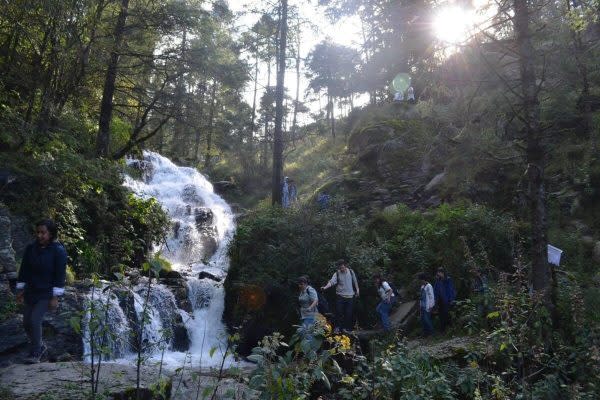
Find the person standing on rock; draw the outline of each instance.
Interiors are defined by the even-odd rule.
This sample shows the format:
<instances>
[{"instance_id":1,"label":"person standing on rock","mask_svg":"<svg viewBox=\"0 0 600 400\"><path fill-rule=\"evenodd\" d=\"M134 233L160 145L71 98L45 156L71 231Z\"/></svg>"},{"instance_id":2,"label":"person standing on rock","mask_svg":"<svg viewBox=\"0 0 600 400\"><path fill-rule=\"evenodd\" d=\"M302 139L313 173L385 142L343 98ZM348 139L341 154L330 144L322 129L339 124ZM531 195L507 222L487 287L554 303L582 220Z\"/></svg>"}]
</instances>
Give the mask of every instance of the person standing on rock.
<instances>
[{"instance_id":1,"label":"person standing on rock","mask_svg":"<svg viewBox=\"0 0 600 400\"><path fill-rule=\"evenodd\" d=\"M391 325L389 317L390 312L393 306L396 301L396 297L391 286L380 274L375 277L375 282L377 289L379 295L381 300L379 304L377 305L376 310L380 316L383 328L386 332L391 330Z\"/></svg>"},{"instance_id":2,"label":"person standing on rock","mask_svg":"<svg viewBox=\"0 0 600 400\"><path fill-rule=\"evenodd\" d=\"M344 259L340 259L336 263L337 270L327 284L320 288L324 290L336 285L336 324L335 333L339 333L340 329L347 333L352 331L353 321L353 314L354 298L360 296L359 288L355 273L352 269L348 268L347 263Z\"/></svg>"},{"instance_id":3,"label":"person standing on rock","mask_svg":"<svg viewBox=\"0 0 600 400\"><path fill-rule=\"evenodd\" d=\"M17 279L17 303L24 303L23 325L31 345L29 354L25 361L29 363L38 363L46 350L46 346L42 342L42 321L47 310L55 311L58 306L58 297L64 295L66 272L67 254L63 245L57 241L58 228L53 220L41 220L36 225L36 241L26 247Z\"/></svg>"},{"instance_id":4,"label":"person standing on rock","mask_svg":"<svg viewBox=\"0 0 600 400\"><path fill-rule=\"evenodd\" d=\"M431 315L431 313L435 305L435 300L433 287L428 281L427 275L425 273L421 273L418 278L419 278L421 284L420 293L420 310L421 320L423 331L424 336L428 336L433 334L433 325Z\"/></svg>"}]
</instances>

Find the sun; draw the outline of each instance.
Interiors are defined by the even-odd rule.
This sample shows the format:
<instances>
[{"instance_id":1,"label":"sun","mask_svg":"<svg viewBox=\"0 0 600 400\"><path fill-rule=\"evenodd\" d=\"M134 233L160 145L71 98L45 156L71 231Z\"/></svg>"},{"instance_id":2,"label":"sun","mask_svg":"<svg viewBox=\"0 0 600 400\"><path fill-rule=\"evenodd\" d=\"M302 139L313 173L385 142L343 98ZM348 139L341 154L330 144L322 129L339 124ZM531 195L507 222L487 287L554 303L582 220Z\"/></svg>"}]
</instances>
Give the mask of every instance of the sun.
<instances>
[{"instance_id":1,"label":"sun","mask_svg":"<svg viewBox=\"0 0 600 400\"><path fill-rule=\"evenodd\" d=\"M470 37L475 21L475 15L473 11L456 6L447 6L438 10L433 21L433 27L436 37L442 41L454 45L460 44L465 41Z\"/></svg>"}]
</instances>

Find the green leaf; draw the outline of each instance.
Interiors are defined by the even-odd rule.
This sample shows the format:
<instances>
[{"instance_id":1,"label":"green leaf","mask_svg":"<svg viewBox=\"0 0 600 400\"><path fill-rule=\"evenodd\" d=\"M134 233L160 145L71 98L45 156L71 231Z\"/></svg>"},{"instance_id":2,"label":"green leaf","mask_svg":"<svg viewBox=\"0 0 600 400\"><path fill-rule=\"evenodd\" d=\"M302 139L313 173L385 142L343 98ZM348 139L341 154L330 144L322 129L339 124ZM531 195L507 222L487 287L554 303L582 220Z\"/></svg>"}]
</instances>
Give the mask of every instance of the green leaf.
<instances>
[{"instance_id":1,"label":"green leaf","mask_svg":"<svg viewBox=\"0 0 600 400\"><path fill-rule=\"evenodd\" d=\"M247 357L247 358L249 361L258 363L262 361L265 358L261 355L257 354L252 354Z\"/></svg>"},{"instance_id":2,"label":"green leaf","mask_svg":"<svg viewBox=\"0 0 600 400\"><path fill-rule=\"evenodd\" d=\"M500 315L499 311L493 311L495 312L490 312L487 316L488 320L489 319L499 318L500 316Z\"/></svg>"},{"instance_id":3,"label":"green leaf","mask_svg":"<svg viewBox=\"0 0 600 400\"><path fill-rule=\"evenodd\" d=\"M217 347L215 346L211 348L209 352L209 356L212 358L217 349Z\"/></svg>"}]
</instances>

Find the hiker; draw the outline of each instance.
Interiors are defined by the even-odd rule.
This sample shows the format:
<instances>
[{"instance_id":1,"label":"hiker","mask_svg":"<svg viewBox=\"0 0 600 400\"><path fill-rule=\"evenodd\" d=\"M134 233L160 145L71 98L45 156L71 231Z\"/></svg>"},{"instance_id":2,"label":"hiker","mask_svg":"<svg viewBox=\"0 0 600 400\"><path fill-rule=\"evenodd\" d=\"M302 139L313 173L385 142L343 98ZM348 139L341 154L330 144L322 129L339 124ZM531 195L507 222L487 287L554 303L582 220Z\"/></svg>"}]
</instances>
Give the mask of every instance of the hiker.
<instances>
[{"instance_id":1,"label":"hiker","mask_svg":"<svg viewBox=\"0 0 600 400\"><path fill-rule=\"evenodd\" d=\"M393 102L398 103L403 102L404 100L404 95L402 91L396 91L393 98Z\"/></svg>"},{"instance_id":2,"label":"hiker","mask_svg":"<svg viewBox=\"0 0 600 400\"><path fill-rule=\"evenodd\" d=\"M412 104L416 103L415 102L414 88L411 85L407 90L407 101Z\"/></svg>"},{"instance_id":3,"label":"hiker","mask_svg":"<svg viewBox=\"0 0 600 400\"><path fill-rule=\"evenodd\" d=\"M359 286L354 271L348 267L347 263L343 258L335 262L337 270L333 275L326 285L321 287L322 290L326 290L332 286L336 286L336 321L335 334L341 330L347 333L352 331L353 319L353 314L354 296L359 297Z\"/></svg>"},{"instance_id":4,"label":"hiker","mask_svg":"<svg viewBox=\"0 0 600 400\"><path fill-rule=\"evenodd\" d=\"M297 188L294 180L289 178L288 185L289 201L291 205L295 204L297 200Z\"/></svg>"},{"instance_id":5,"label":"hiker","mask_svg":"<svg viewBox=\"0 0 600 400\"><path fill-rule=\"evenodd\" d=\"M287 209L290 205L289 190L289 183L288 185L289 178L286 176L283 183L282 190L282 207Z\"/></svg>"},{"instance_id":6,"label":"hiker","mask_svg":"<svg viewBox=\"0 0 600 400\"><path fill-rule=\"evenodd\" d=\"M431 312L435 305L435 300L434 293L432 285L428 281L426 273L422 273L417 277L420 281L421 286L420 291L420 308L421 320L423 331L424 336L427 336L433 334L433 326L431 316Z\"/></svg>"},{"instance_id":7,"label":"hiker","mask_svg":"<svg viewBox=\"0 0 600 400\"><path fill-rule=\"evenodd\" d=\"M299 289L299 296L298 298L300 306L301 322L302 327L306 329L314 325L317 312L318 300L318 295L315 289L309 285L309 280L308 276L304 275L299 277L297 281Z\"/></svg>"},{"instance_id":8,"label":"hiker","mask_svg":"<svg viewBox=\"0 0 600 400\"><path fill-rule=\"evenodd\" d=\"M454 303L456 295L453 283L450 277L446 273L444 268L437 268L435 283L434 281L434 294L436 302L436 306L439 313L440 323L440 329L443 333L450 323L450 308Z\"/></svg>"},{"instance_id":9,"label":"hiker","mask_svg":"<svg viewBox=\"0 0 600 400\"><path fill-rule=\"evenodd\" d=\"M390 312L397 299L391 286L380 274L375 277L375 282L377 289L379 295L381 300L375 309L380 316L382 325L385 331L391 331L391 325L389 317Z\"/></svg>"},{"instance_id":10,"label":"hiker","mask_svg":"<svg viewBox=\"0 0 600 400\"><path fill-rule=\"evenodd\" d=\"M66 272L67 254L62 244L57 241L58 228L53 220L42 220L36 224L36 241L27 246L24 253L18 275L16 287L17 291L16 296L17 302L24 305L23 325L30 342L30 350L25 362L30 364L38 363L47 349L42 340L42 321L47 310L54 311L58 306L58 297L64 295Z\"/></svg>"},{"instance_id":11,"label":"hiker","mask_svg":"<svg viewBox=\"0 0 600 400\"><path fill-rule=\"evenodd\" d=\"M474 295L477 308L479 315L483 315L487 312L488 308L488 301L487 297L488 289L487 277L485 276L480 268L474 268L470 271L472 275L471 284L471 289Z\"/></svg>"},{"instance_id":12,"label":"hiker","mask_svg":"<svg viewBox=\"0 0 600 400\"><path fill-rule=\"evenodd\" d=\"M317 199L317 204L319 205L319 209L323 210L327 208L328 208L331 198L329 194L322 192L324 193L320 193Z\"/></svg>"}]
</instances>

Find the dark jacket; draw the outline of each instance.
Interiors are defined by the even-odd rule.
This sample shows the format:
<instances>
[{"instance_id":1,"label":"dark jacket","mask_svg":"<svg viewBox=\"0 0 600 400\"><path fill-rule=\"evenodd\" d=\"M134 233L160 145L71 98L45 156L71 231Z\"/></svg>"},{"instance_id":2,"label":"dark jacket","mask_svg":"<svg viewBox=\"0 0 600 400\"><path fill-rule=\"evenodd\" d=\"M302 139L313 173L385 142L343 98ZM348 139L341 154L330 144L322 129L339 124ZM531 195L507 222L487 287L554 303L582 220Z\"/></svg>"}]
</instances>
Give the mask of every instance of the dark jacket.
<instances>
[{"instance_id":1,"label":"dark jacket","mask_svg":"<svg viewBox=\"0 0 600 400\"><path fill-rule=\"evenodd\" d=\"M450 305L455 300L456 296L455 289L452 281L450 277L446 277L445 279L436 279L434 283L434 293L437 304Z\"/></svg>"},{"instance_id":2,"label":"dark jacket","mask_svg":"<svg viewBox=\"0 0 600 400\"><path fill-rule=\"evenodd\" d=\"M33 295L37 299L52 297L52 288L63 288L65 285L67 254L65 248L61 243L55 241L43 248L36 242L29 244L25 250L18 276L17 281L25 283L25 288L26 298L28 294Z\"/></svg>"}]
</instances>

